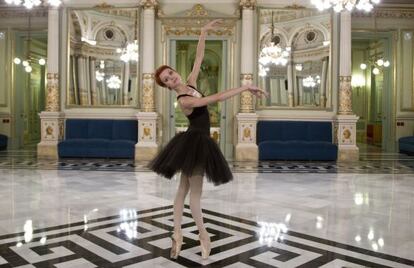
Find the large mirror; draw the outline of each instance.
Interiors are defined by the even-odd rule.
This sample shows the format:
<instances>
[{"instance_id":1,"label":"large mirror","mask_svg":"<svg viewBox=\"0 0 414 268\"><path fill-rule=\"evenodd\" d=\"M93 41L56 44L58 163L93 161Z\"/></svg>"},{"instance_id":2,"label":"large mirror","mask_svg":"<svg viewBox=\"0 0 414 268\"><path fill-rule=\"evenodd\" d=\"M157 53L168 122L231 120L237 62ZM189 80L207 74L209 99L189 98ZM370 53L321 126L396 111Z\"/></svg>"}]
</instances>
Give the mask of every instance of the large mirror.
<instances>
[{"instance_id":1,"label":"large mirror","mask_svg":"<svg viewBox=\"0 0 414 268\"><path fill-rule=\"evenodd\" d=\"M267 90L270 94L269 98L262 98L257 100L259 109L282 108L329 109L331 105L331 33L332 17L331 13L324 13L314 10L313 9L260 9L258 65L259 86Z\"/></svg>"},{"instance_id":2,"label":"large mirror","mask_svg":"<svg viewBox=\"0 0 414 268\"><path fill-rule=\"evenodd\" d=\"M69 46L67 100L67 105L81 107L131 106L138 107L139 99L138 84L139 86L138 51L139 8L96 8L94 9L70 9L68 14L69 34Z\"/></svg>"}]
</instances>

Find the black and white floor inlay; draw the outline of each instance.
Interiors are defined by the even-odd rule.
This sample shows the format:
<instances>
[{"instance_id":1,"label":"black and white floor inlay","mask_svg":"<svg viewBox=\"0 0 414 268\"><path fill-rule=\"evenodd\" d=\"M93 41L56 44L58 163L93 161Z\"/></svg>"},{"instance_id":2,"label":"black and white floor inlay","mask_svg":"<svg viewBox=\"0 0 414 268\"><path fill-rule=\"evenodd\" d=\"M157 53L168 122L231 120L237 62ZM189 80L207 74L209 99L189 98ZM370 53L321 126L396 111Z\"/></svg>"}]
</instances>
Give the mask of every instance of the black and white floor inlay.
<instances>
[{"instance_id":1,"label":"black and white floor inlay","mask_svg":"<svg viewBox=\"0 0 414 268\"><path fill-rule=\"evenodd\" d=\"M0 267L56 267L60 268L77 267L87 268L92 267L235 267L385 267L414 267L414 261L332 241L293 231L283 223L256 222L222 214L204 209L205 224L211 236L212 252L208 260L201 260L197 231L187 206L183 224L184 244L179 258L175 261L169 259L169 254L171 242L169 238L172 230L172 205L139 211L130 210L122 210L119 215L96 219L89 219L85 216L84 221L41 229L33 228L33 223L28 220L24 228L25 232L0 236Z\"/></svg>"}]
</instances>

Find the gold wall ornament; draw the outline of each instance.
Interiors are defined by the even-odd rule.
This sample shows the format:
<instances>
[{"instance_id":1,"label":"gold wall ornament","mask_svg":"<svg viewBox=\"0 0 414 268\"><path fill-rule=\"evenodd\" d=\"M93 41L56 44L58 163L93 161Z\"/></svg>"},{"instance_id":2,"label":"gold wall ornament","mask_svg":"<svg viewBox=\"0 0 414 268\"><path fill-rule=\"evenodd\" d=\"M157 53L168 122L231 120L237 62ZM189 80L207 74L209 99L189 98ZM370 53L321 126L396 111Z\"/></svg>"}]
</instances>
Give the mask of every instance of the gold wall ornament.
<instances>
[{"instance_id":1,"label":"gold wall ornament","mask_svg":"<svg viewBox=\"0 0 414 268\"><path fill-rule=\"evenodd\" d=\"M55 142L63 139L64 135L64 121L63 119L53 118L42 118L41 123L41 140L50 142L53 141Z\"/></svg>"},{"instance_id":2,"label":"gold wall ornament","mask_svg":"<svg viewBox=\"0 0 414 268\"><path fill-rule=\"evenodd\" d=\"M244 128L243 133L243 138L246 139L251 138L251 129L249 128Z\"/></svg>"},{"instance_id":3,"label":"gold wall ornament","mask_svg":"<svg viewBox=\"0 0 414 268\"><path fill-rule=\"evenodd\" d=\"M59 89L59 75L56 73L48 73L47 76L47 86L46 107L46 111L52 112L56 112L60 111Z\"/></svg>"},{"instance_id":4,"label":"gold wall ornament","mask_svg":"<svg viewBox=\"0 0 414 268\"><path fill-rule=\"evenodd\" d=\"M341 130L342 134L341 135L341 142L343 145L347 145L354 144L353 135L354 129L352 125L344 125Z\"/></svg>"},{"instance_id":5,"label":"gold wall ornament","mask_svg":"<svg viewBox=\"0 0 414 268\"><path fill-rule=\"evenodd\" d=\"M200 4L195 4L192 9L186 12L186 15L190 17L204 17L208 16L208 12L204 7L204 6Z\"/></svg>"},{"instance_id":6,"label":"gold wall ornament","mask_svg":"<svg viewBox=\"0 0 414 268\"><path fill-rule=\"evenodd\" d=\"M142 0L140 4L144 9L154 9L158 7L158 1L156 0Z\"/></svg>"},{"instance_id":7,"label":"gold wall ornament","mask_svg":"<svg viewBox=\"0 0 414 268\"><path fill-rule=\"evenodd\" d=\"M115 7L114 5L111 5L105 2L102 3L94 6L93 8L104 9L116 8Z\"/></svg>"},{"instance_id":8,"label":"gold wall ornament","mask_svg":"<svg viewBox=\"0 0 414 268\"><path fill-rule=\"evenodd\" d=\"M340 80L339 99L339 108L338 113L343 115L346 114L353 114L352 109L352 90L351 81L352 77L350 76L340 76Z\"/></svg>"},{"instance_id":9,"label":"gold wall ornament","mask_svg":"<svg viewBox=\"0 0 414 268\"><path fill-rule=\"evenodd\" d=\"M156 133L155 125L153 121L144 119L142 120L138 120L139 124L138 130L139 132L139 142L155 142L156 140L156 135L153 135L153 133Z\"/></svg>"},{"instance_id":10,"label":"gold wall ornament","mask_svg":"<svg viewBox=\"0 0 414 268\"><path fill-rule=\"evenodd\" d=\"M257 1L255 0L240 0L240 7L244 9L254 9L256 7Z\"/></svg>"},{"instance_id":11,"label":"gold wall ornament","mask_svg":"<svg viewBox=\"0 0 414 268\"><path fill-rule=\"evenodd\" d=\"M342 135L345 140L349 140L351 136L351 131L350 133L349 129L345 129L342 134Z\"/></svg>"},{"instance_id":12,"label":"gold wall ornament","mask_svg":"<svg viewBox=\"0 0 414 268\"><path fill-rule=\"evenodd\" d=\"M147 127L145 127L143 132L144 134L144 136L150 136L151 134L151 129Z\"/></svg>"},{"instance_id":13,"label":"gold wall ornament","mask_svg":"<svg viewBox=\"0 0 414 268\"><path fill-rule=\"evenodd\" d=\"M48 126L46 129L46 135L48 136L53 135L53 130L52 126Z\"/></svg>"}]
</instances>

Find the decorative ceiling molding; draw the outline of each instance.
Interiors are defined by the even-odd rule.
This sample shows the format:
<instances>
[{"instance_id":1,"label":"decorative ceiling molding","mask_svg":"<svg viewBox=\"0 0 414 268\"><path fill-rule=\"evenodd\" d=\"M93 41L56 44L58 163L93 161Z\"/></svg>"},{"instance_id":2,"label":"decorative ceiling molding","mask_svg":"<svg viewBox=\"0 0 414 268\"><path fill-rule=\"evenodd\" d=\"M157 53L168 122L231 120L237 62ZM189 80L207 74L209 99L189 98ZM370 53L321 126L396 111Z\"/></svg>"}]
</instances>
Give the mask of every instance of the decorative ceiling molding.
<instances>
[{"instance_id":1,"label":"decorative ceiling molding","mask_svg":"<svg viewBox=\"0 0 414 268\"><path fill-rule=\"evenodd\" d=\"M32 10L28 11L28 10L20 8L9 8L5 9L0 9L0 18L26 18L28 14L28 12L30 12L32 18L35 17L47 17L48 15L48 9L46 8L33 8Z\"/></svg>"},{"instance_id":2,"label":"decorative ceiling molding","mask_svg":"<svg viewBox=\"0 0 414 268\"><path fill-rule=\"evenodd\" d=\"M226 36L235 36L235 32L237 21L239 18L239 14L233 15L227 15L216 12L217 11L207 10L202 4L197 4L189 9L172 15L166 16L159 9L158 16L162 23L163 32L162 36L162 40L165 40L165 36L196 36L200 35L201 27L208 23L211 20L219 18L223 20L219 28L208 31L208 35L221 37Z\"/></svg>"},{"instance_id":3,"label":"decorative ceiling molding","mask_svg":"<svg viewBox=\"0 0 414 268\"><path fill-rule=\"evenodd\" d=\"M102 3L94 6L93 8L103 9L107 9L114 8L116 7L114 5L110 5L105 2Z\"/></svg>"},{"instance_id":4,"label":"decorative ceiling molding","mask_svg":"<svg viewBox=\"0 0 414 268\"><path fill-rule=\"evenodd\" d=\"M189 17L206 17L208 16L208 12L204 7L204 6L200 4L196 4L192 9L186 12L186 15Z\"/></svg>"}]
</instances>

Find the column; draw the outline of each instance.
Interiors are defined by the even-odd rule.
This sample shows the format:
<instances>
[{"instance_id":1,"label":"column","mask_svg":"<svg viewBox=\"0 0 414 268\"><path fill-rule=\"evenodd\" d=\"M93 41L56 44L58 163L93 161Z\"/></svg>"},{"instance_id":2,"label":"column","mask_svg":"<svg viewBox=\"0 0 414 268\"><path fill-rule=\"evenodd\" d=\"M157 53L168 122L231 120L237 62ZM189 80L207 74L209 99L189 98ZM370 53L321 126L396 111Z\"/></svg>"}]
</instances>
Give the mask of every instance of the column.
<instances>
[{"instance_id":1,"label":"column","mask_svg":"<svg viewBox=\"0 0 414 268\"><path fill-rule=\"evenodd\" d=\"M294 104L293 90L294 86L293 81L294 79L293 64L292 60L290 60L287 67L287 71L288 87L288 106L293 108Z\"/></svg>"},{"instance_id":2,"label":"column","mask_svg":"<svg viewBox=\"0 0 414 268\"><path fill-rule=\"evenodd\" d=\"M240 110L236 117L238 126L238 141L236 145L235 158L238 161L258 161L258 148L256 144L256 128L258 117L254 110L254 100L252 94L246 90L240 97ZM256 4L256 0L240 0L240 6L242 10L242 32L241 53L243 56L241 59L241 85L251 85L253 82L253 68L258 64L253 61L254 57L254 22L253 17Z\"/></svg>"},{"instance_id":3,"label":"column","mask_svg":"<svg viewBox=\"0 0 414 268\"><path fill-rule=\"evenodd\" d=\"M326 108L326 99L327 85L328 63L328 59L326 56L324 59L323 57L322 68L321 80L320 91L320 107Z\"/></svg>"},{"instance_id":4,"label":"column","mask_svg":"<svg viewBox=\"0 0 414 268\"><path fill-rule=\"evenodd\" d=\"M144 0L140 2L143 9L143 24L141 28L143 32L142 49L143 53L142 58L142 66L143 70L142 81L142 102L141 112L137 113L138 125L138 142L135 147L135 160L152 160L157 153L159 148L157 141L157 122L158 116L155 110L154 82L155 48L155 10L158 5L157 0Z\"/></svg>"},{"instance_id":5,"label":"column","mask_svg":"<svg viewBox=\"0 0 414 268\"><path fill-rule=\"evenodd\" d=\"M58 157L57 146L59 141L63 139L64 135L64 123L63 116L60 110L59 78L59 12L58 8L50 7L48 13L48 37L47 60L47 82L46 105L46 111L42 111L39 116L41 120L41 140L37 147L37 154L39 158L50 158L57 159Z\"/></svg>"},{"instance_id":6,"label":"column","mask_svg":"<svg viewBox=\"0 0 414 268\"><path fill-rule=\"evenodd\" d=\"M340 83L339 90L338 114L336 118L336 133L335 133L339 151L339 155L338 159L341 161L354 161L359 159L359 150L356 144L356 124L359 118L352 112L352 98L351 75L352 71L351 66L351 13L348 11L343 11L340 15L340 62L339 79Z\"/></svg>"},{"instance_id":7,"label":"column","mask_svg":"<svg viewBox=\"0 0 414 268\"><path fill-rule=\"evenodd\" d=\"M127 62L124 64L123 73L123 80L121 81L125 81L123 83L123 100L122 104L124 105L128 105L130 104L130 100L128 99L130 98L128 90L129 90L129 86L130 70L130 64L131 63Z\"/></svg>"}]
</instances>

